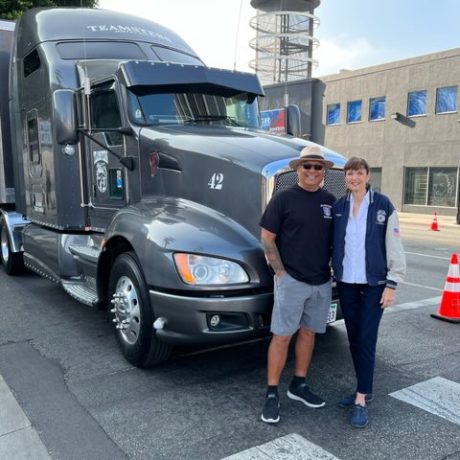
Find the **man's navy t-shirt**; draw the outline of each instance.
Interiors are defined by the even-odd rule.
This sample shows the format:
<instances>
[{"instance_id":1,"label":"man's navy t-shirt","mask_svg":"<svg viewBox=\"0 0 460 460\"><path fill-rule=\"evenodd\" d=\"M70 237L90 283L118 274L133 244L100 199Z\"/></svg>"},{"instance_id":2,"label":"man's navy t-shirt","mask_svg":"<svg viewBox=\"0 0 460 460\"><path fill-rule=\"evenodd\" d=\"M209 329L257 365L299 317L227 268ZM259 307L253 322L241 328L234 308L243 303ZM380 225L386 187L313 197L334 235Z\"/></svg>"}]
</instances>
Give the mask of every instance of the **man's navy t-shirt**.
<instances>
[{"instance_id":1,"label":"man's navy t-shirt","mask_svg":"<svg viewBox=\"0 0 460 460\"><path fill-rule=\"evenodd\" d=\"M277 235L275 241L284 266L289 275L300 281L316 285L326 283L331 277L330 264L333 225L332 216L332 205L335 201L335 197L321 188L314 192L306 191L297 184L289 188L276 193L268 204L260 222L261 227Z\"/></svg>"}]
</instances>

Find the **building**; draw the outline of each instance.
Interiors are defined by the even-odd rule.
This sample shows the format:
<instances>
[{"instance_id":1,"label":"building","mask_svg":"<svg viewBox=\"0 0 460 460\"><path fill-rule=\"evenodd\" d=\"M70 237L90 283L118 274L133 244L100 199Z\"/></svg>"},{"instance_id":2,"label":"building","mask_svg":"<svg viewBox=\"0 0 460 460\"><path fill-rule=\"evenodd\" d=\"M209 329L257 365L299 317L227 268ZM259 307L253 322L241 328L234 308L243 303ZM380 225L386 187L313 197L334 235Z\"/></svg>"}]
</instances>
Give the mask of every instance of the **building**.
<instances>
[{"instance_id":1,"label":"building","mask_svg":"<svg viewBox=\"0 0 460 460\"><path fill-rule=\"evenodd\" d=\"M460 48L352 71L343 71L338 74L321 78L322 84L316 88L323 92L322 113L313 116L313 133L327 146L348 156L356 155L365 158L373 168L375 185L388 195L399 210L432 213L435 208L441 214L456 215L459 203L460 129L458 110L458 83L460 79Z\"/></svg>"},{"instance_id":2,"label":"building","mask_svg":"<svg viewBox=\"0 0 460 460\"><path fill-rule=\"evenodd\" d=\"M460 127L458 109L459 103L458 84L460 80L460 48L356 70L344 70L334 75L265 87L267 96L261 103L261 108L282 107L283 93L288 93L290 103L300 105L304 137L322 144L347 156L359 156L365 158L372 167L372 184L390 197L396 208L401 211L433 214L434 209L440 214L457 216L457 223L460 219L459 175L460 163Z\"/></svg>"}]
</instances>

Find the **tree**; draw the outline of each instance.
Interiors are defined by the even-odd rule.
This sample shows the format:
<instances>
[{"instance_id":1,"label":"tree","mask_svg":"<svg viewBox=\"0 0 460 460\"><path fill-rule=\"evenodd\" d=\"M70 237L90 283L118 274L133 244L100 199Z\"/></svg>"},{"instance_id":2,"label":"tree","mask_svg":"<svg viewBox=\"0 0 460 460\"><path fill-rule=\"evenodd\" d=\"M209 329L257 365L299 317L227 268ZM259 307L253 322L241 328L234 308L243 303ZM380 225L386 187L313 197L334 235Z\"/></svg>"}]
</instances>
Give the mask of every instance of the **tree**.
<instances>
[{"instance_id":1,"label":"tree","mask_svg":"<svg viewBox=\"0 0 460 460\"><path fill-rule=\"evenodd\" d=\"M88 7L95 8L98 4L98 0L0 0L0 18L10 20L18 19L25 10L36 7Z\"/></svg>"}]
</instances>

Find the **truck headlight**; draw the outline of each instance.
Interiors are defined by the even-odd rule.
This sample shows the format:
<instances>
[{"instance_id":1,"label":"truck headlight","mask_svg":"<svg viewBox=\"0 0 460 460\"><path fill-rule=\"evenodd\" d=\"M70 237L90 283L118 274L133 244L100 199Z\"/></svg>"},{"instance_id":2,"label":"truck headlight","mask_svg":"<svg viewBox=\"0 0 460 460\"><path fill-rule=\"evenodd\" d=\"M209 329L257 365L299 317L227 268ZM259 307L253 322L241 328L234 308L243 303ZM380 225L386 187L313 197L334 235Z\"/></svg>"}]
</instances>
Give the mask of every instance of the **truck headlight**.
<instances>
[{"instance_id":1,"label":"truck headlight","mask_svg":"<svg viewBox=\"0 0 460 460\"><path fill-rule=\"evenodd\" d=\"M250 280L243 268L236 263L223 259L184 253L175 253L174 258L177 269L183 281L188 284L195 285L221 285L246 283Z\"/></svg>"}]
</instances>

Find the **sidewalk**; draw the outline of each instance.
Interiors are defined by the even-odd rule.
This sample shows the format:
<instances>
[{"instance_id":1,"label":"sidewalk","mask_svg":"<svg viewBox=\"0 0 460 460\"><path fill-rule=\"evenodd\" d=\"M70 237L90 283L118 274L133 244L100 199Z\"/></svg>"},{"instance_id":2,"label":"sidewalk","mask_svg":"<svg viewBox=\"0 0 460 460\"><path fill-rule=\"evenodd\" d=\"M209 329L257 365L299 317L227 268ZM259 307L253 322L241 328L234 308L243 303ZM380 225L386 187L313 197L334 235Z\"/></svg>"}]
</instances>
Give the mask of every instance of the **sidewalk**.
<instances>
[{"instance_id":1,"label":"sidewalk","mask_svg":"<svg viewBox=\"0 0 460 460\"><path fill-rule=\"evenodd\" d=\"M404 212L398 212L399 221L401 225L408 224L418 225L423 226L430 228L433 221L434 215L424 214L419 214ZM449 227L456 228L460 229L460 225L456 224L456 216L443 216L437 215L437 220L439 228L445 227Z\"/></svg>"},{"instance_id":2,"label":"sidewalk","mask_svg":"<svg viewBox=\"0 0 460 460\"><path fill-rule=\"evenodd\" d=\"M48 453L38 434L21 408L2 376L0 374L0 458L11 460L52 460Z\"/></svg>"}]
</instances>

